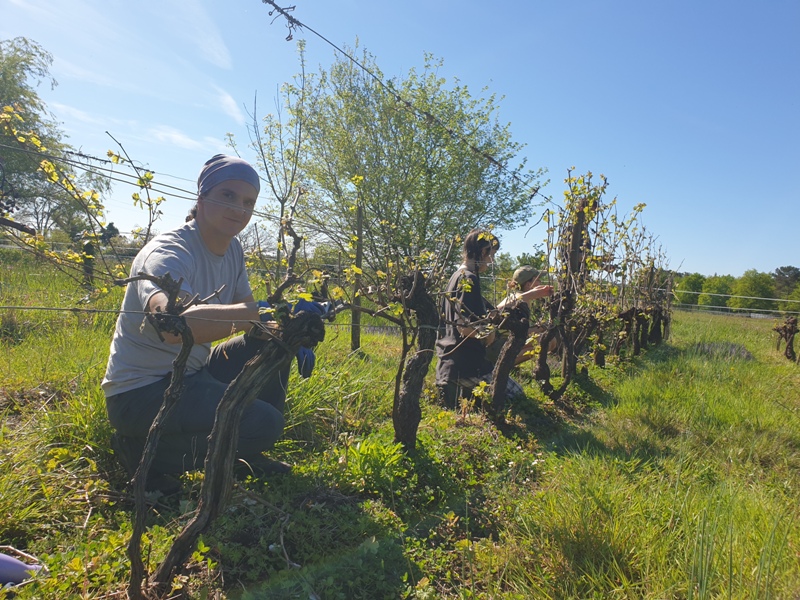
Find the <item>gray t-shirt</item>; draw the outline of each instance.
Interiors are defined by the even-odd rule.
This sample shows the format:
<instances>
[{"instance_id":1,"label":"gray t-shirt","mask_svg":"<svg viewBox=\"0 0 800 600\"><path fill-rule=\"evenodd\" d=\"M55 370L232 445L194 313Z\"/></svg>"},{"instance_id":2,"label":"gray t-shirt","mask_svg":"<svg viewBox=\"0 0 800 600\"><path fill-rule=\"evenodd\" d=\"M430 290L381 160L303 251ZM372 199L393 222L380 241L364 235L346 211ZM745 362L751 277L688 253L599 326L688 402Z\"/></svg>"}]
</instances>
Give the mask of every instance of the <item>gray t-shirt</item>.
<instances>
[{"instance_id":1,"label":"gray t-shirt","mask_svg":"<svg viewBox=\"0 0 800 600\"><path fill-rule=\"evenodd\" d=\"M205 299L224 285L219 297L211 300L212 304L230 304L242 302L252 294L247 275L241 243L234 238L224 256L214 255L205 245L194 220L174 230L155 237L138 253L131 267L131 276L143 273L159 276L169 273L175 280L182 278L181 291L190 297L196 294ZM169 344L160 340L156 331L142 313L153 294L161 290L151 281L137 281L127 285L110 350L106 373L101 385L106 395L111 396L156 382L172 371L172 363L181 348L180 344ZM202 368L210 352L211 344L194 344L187 363L187 375Z\"/></svg>"}]
</instances>

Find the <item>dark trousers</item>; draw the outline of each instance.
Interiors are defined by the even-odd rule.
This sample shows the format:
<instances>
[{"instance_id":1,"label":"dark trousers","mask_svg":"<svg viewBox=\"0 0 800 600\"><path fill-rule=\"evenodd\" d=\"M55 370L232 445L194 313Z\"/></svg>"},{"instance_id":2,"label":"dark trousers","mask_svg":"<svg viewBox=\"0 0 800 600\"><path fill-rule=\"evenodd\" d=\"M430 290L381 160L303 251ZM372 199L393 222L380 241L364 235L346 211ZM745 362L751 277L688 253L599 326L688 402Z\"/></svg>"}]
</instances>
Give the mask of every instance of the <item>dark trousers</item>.
<instances>
[{"instance_id":1,"label":"dark trousers","mask_svg":"<svg viewBox=\"0 0 800 600\"><path fill-rule=\"evenodd\" d=\"M202 466L207 450L207 439L213 426L217 407L228 385L262 346L264 342L245 336L238 336L214 347L204 368L184 378L185 386L179 401L162 427L160 439L152 470L162 473L179 473ZM238 455L244 458L253 457L272 447L282 433L284 425L283 415L289 371L288 365L277 376L265 382L256 400L245 409L240 425L238 444ZM164 394L170 382L169 375L157 382L106 398L109 419L119 435L125 453L138 459L141 455L148 431L163 402Z\"/></svg>"}]
</instances>

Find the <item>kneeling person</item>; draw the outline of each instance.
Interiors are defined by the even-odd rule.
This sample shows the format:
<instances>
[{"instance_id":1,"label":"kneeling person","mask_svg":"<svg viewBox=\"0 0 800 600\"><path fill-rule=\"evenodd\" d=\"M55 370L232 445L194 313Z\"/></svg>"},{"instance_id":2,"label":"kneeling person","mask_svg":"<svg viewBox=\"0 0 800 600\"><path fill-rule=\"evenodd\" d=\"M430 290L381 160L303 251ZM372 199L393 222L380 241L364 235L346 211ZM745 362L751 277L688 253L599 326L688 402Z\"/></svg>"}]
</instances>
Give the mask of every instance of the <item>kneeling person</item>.
<instances>
[{"instance_id":1,"label":"kneeling person","mask_svg":"<svg viewBox=\"0 0 800 600\"><path fill-rule=\"evenodd\" d=\"M184 225L158 236L144 246L133 261L130 274L171 275L174 280L181 280L181 295L189 299L196 294L204 298L222 290L207 304L193 306L182 313L195 339L188 361L181 398L164 424L147 487L173 491L178 482L169 476L202 466L218 405L228 385L265 342L242 334L212 348L210 343L248 329L261 317L249 284L242 247L236 237L250 221L260 189L259 176L250 164L236 157L217 155L205 163L199 175L197 201ZM172 364L181 348L181 337L164 333L165 342L142 313L166 310L167 294L152 282L143 280L128 283L112 341L106 373L102 383L109 419L116 431L111 440L116 455L131 476L137 468L149 429L162 404L165 391L170 382ZM261 455L273 446L284 430L283 412L289 371L288 366L274 378L264 383L255 401L244 411L239 432L237 455L258 471L288 472L290 467Z\"/></svg>"}]
</instances>

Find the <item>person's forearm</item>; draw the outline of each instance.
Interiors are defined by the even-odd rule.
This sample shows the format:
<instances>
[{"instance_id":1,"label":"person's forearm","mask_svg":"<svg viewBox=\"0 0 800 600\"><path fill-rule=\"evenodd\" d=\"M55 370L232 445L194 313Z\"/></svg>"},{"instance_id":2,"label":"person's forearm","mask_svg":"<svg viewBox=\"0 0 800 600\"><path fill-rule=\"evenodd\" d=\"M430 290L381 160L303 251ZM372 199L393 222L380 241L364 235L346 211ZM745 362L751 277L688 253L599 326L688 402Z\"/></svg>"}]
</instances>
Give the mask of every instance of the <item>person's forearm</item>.
<instances>
[{"instance_id":1,"label":"person's forearm","mask_svg":"<svg viewBox=\"0 0 800 600\"><path fill-rule=\"evenodd\" d=\"M483 333L477 328L469 326L458 326L457 329L463 339L477 337ZM488 346L494 341L495 333L492 329L488 334L481 338L479 338L481 342Z\"/></svg>"},{"instance_id":2,"label":"person's forearm","mask_svg":"<svg viewBox=\"0 0 800 600\"><path fill-rule=\"evenodd\" d=\"M542 285L533 288L522 294L523 299L528 302L535 299L546 297L552 295L553 291L552 286L546 286Z\"/></svg>"},{"instance_id":3,"label":"person's forearm","mask_svg":"<svg viewBox=\"0 0 800 600\"><path fill-rule=\"evenodd\" d=\"M259 321L259 314L257 305L254 301L230 305L197 305L185 311L182 315L191 329L195 343L200 344L213 342L228 337L232 334L250 329L254 321ZM177 343L181 341L178 336L166 340L171 343Z\"/></svg>"}]
</instances>

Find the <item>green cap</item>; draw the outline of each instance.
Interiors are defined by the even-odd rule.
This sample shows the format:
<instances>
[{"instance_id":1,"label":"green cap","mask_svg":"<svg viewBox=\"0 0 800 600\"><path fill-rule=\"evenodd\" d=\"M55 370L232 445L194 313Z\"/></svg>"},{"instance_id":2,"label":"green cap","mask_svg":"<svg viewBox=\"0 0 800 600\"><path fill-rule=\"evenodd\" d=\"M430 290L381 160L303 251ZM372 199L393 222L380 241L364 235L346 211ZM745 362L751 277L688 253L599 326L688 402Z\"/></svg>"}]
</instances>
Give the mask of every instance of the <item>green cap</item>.
<instances>
[{"instance_id":1,"label":"green cap","mask_svg":"<svg viewBox=\"0 0 800 600\"><path fill-rule=\"evenodd\" d=\"M520 266L514 273L512 277L513 281L517 283L520 286L539 277L545 273L530 266Z\"/></svg>"}]
</instances>

